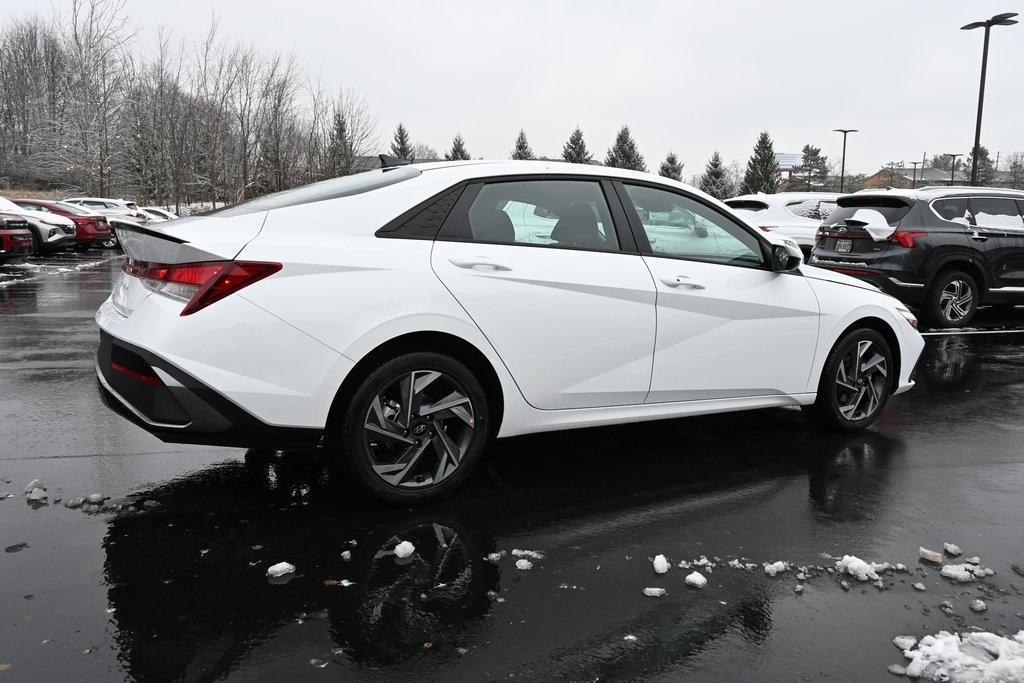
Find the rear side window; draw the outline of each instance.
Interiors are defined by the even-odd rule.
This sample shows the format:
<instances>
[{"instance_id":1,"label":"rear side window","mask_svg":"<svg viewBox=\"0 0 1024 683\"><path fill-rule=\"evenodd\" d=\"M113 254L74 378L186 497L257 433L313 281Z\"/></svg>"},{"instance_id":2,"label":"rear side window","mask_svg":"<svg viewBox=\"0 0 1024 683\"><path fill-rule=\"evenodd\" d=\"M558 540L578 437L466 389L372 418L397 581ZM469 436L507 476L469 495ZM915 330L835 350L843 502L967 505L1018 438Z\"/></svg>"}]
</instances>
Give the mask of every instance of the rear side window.
<instances>
[{"instance_id":1,"label":"rear side window","mask_svg":"<svg viewBox=\"0 0 1024 683\"><path fill-rule=\"evenodd\" d=\"M750 200L726 200L726 205L733 209L755 212L765 210L768 208L768 204L762 202Z\"/></svg>"},{"instance_id":2,"label":"rear side window","mask_svg":"<svg viewBox=\"0 0 1024 683\"><path fill-rule=\"evenodd\" d=\"M845 224L846 219L852 218L858 209L871 209L881 214L890 226L897 226L902 219L909 211L911 207L910 200L893 197L852 196L840 198L837 202L837 207L825 220L825 224L830 225Z\"/></svg>"},{"instance_id":3,"label":"rear side window","mask_svg":"<svg viewBox=\"0 0 1024 683\"><path fill-rule=\"evenodd\" d=\"M382 237L417 239L434 239L466 186L464 182L431 198L422 204L403 214L377 231L375 236Z\"/></svg>"},{"instance_id":4,"label":"rear side window","mask_svg":"<svg viewBox=\"0 0 1024 683\"><path fill-rule=\"evenodd\" d=\"M942 219L946 221L953 222L965 225L969 225L970 221L968 213L968 199L964 197L940 199L931 203L932 210Z\"/></svg>"},{"instance_id":5,"label":"rear side window","mask_svg":"<svg viewBox=\"0 0 1024 683\"><path fill-rule=\"evenodd\" d=\"M597 251L618 251L619 245L606 199L599 182L570 180L533 180L488 183L473 189L469 194L475 194L469 202L463 201L442 230L442 237L491 243L558 247Z\"/></svg>"},{"instance_id":6,"label":"rear side window","mask_svg":"<svg viewBox=\"0 0 1024 683\"><path fill-rule=\"evenodd\" d=\"M1007 198L980 198L970 198L969 209L976 226L982 227L1024 230L1024 222L1014 200Z\"/></svg>"},{"instance_id":7,"label":"rear side window","mask_svg":"<svg viewBox=\"0 0 1024 683\"><path fill-rule=\"evenodd\" d=\"M834 210L835 206L833 203L828 210L822 212L821 205L825 203L818 199L812 198L806 200L791 202L786 204L786 209L791 213L799 217L807 218L815 220L822 220Z\"/></svg>"}]
</instances>

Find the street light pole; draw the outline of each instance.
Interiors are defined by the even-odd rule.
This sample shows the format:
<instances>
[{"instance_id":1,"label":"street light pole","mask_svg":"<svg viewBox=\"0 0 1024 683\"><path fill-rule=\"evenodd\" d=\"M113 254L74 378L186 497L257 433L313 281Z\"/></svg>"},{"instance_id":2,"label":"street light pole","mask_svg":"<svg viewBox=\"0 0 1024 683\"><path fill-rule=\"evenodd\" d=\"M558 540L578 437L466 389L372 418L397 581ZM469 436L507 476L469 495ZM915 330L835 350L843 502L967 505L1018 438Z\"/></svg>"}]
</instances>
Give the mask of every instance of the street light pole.
<instances>
[{"instance_id":1,"label":"street light pole","mask_svg":"<svg viewBox=\"0 0 1024 683\"><path fill-rule=\"evenodd\" d=\"M841 194L843 191L845 176L845 166L846 144L846 138L849 133L858 132L857 129L834 129L834 132L842 133L843 137L843 146L841 167L840 184L839 190Z\"/></svg>"},{"instance_id":2,"label":"street light pole","mask_svg":"<svg viewBox=\"0 0 1024 683\"><path fill-rule=\"evenodd\" d=\"M961 30L972 30L976 28L984 28L983 52L980 81L974 144L972 154L971 185L976 187L978 172L978 160L980 149L980 139L987 69L987 61L991 26L999 25L1006 26L1019 23L1011 17L1016 17L1018 13L1003 13L994 16L987 20L973 22L961 27Z\"/></svg>"},{"instance_id":3,"label":"street light pole","mask_svg":"<svg viewBox=\"0 0 1024 683\"><path fill-rule=\"evenodd\" d=\"M955 185L955 180L954 176L956 167L956 159L964 154L961 153L947 153L942 156L947 156L951 158L951 164L950 186Z\"/></svg>"},{"instance_id":4,"label":"street light pole","mask_svg":"<svg viewBox=\"0 0 1024 683\"><path fill-rule=\"evenodd\" d=\"M913 161L915 162L910 162L913 167L912 189L916 188L917 167L923 162Z\"/></svg>"}]
</instances>

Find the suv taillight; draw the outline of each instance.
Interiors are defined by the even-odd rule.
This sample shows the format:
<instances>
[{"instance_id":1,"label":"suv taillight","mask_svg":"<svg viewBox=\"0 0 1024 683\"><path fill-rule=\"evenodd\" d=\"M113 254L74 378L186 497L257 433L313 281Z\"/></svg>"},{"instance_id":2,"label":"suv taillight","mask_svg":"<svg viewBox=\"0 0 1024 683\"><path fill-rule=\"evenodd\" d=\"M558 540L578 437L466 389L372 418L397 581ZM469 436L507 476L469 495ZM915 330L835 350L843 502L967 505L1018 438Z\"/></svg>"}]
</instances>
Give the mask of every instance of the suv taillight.
<instances>
[{"instance_id":1,"label":"suv taillight","mask_svg":"<svg viewBox=\"0 0 1024 683\"><path fill-rule=\"evenodd\" d=\"M894 242L905 248L911 248L915 247L915 240L920 237L926 236L928 232L917 230L908 230L906 231L898 229L890 235L889 240Z\"/></svg>"},{"instance_id":2,"label":"suv taillight","mask_svg":"<svg viewBox=\"0 0 1024 683\"><path fill-rule=\"evenodd\" d=\"M282 269L281 263L240 261L220 261L174 264L162 264L140 261L129 258L123 263L124 272L140 278L148 289L187 302L180 315L187 316Z\"/></svg>"}]
</instances>

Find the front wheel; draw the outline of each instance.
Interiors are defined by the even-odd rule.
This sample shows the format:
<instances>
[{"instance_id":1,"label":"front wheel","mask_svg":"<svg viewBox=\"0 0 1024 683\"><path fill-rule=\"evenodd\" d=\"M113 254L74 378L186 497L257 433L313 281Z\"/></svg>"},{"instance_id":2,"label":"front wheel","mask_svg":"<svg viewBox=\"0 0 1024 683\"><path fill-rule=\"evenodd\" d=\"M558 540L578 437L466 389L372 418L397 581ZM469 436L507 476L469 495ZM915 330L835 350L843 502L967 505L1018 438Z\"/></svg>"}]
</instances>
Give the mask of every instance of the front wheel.
<instances>
[{"instance_id":1,"label":"front wheel","mask_svg":"<svg viewBox=\"0 0 1024 683\"><path fill-rule=\"evenodd\" d=\"M889 373L895 370L891 348L885 338L875 330L863 328L850 332L837 343L826 361L820 381L816 401L812 406L804 406L804 410L812 420L825 427L850 432L861 430L871 425L883 411L890 394L891 379Z\"/></svg>"},{"instance_id":2,"label":"front wheel","mask_svg":"<svg viewBox=\"0 0 1024 683\"><path fill-rule=\"evenodd\" d=\"M480 382L469 368L453 358L438 353L415 352L402 355L380 364L358 387L349 403L342 425L342 451L334 457L362 488L377 497L392 503L418 503L438 498L457 488L470 474L482 456L490 425L488 401Z\"/></svg>"}]
</instances>

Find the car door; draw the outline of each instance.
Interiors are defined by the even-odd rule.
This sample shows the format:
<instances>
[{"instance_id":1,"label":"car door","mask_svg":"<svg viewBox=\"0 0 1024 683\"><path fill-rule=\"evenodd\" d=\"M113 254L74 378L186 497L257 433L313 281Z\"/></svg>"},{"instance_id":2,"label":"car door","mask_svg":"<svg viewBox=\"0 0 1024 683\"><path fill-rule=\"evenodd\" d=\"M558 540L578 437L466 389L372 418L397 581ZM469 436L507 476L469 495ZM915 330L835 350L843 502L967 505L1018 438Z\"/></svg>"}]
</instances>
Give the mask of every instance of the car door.
<instances>
[{"instance_id":1,"label":"car door","mask_svg":"<svg viewBox=\"0 0 1024 683\"><path fill-rule=\"evenodd\" d=\"M621 216L616 227L605 192L614 192L609 182L557 177L499 180L471 184L457 202L438 235L432 251L433 270L484 333L505 364L528 402L538 409L558 409L642 404L650 386L655 334L655 289L650 275Z\"/></svg>"},{"instance_id":2,"label":"car door","mask_svg":"<svg viewBox=\"0 0 1024 683\"><path fill-rule=\"evenodd\" d=\"M970 216L973 222L973 230L969 236L984 252L988 261L991 279L990 289L1018 288L1024 286L1024 220L1014 198L994 197L971 197L969 203Z\"/></svg>"},{"instance_id":3,"label":"car door","mask_svg":"<svg viewBox=\"0 0 1024 683\"><path fill-rule=\"evenodd\" d=\"M623 183L620 194L633 225L636 239L657 286L657 335L653 376L648 403L803 393L807 388L818 336L819 304L810 286L799 273L775 273L766 266L766 250L759 239L746 228L709 203L681 192L648 185ZM683 218L663 220L658 217L676 214Z\"/></svg>"}]
</instances>

